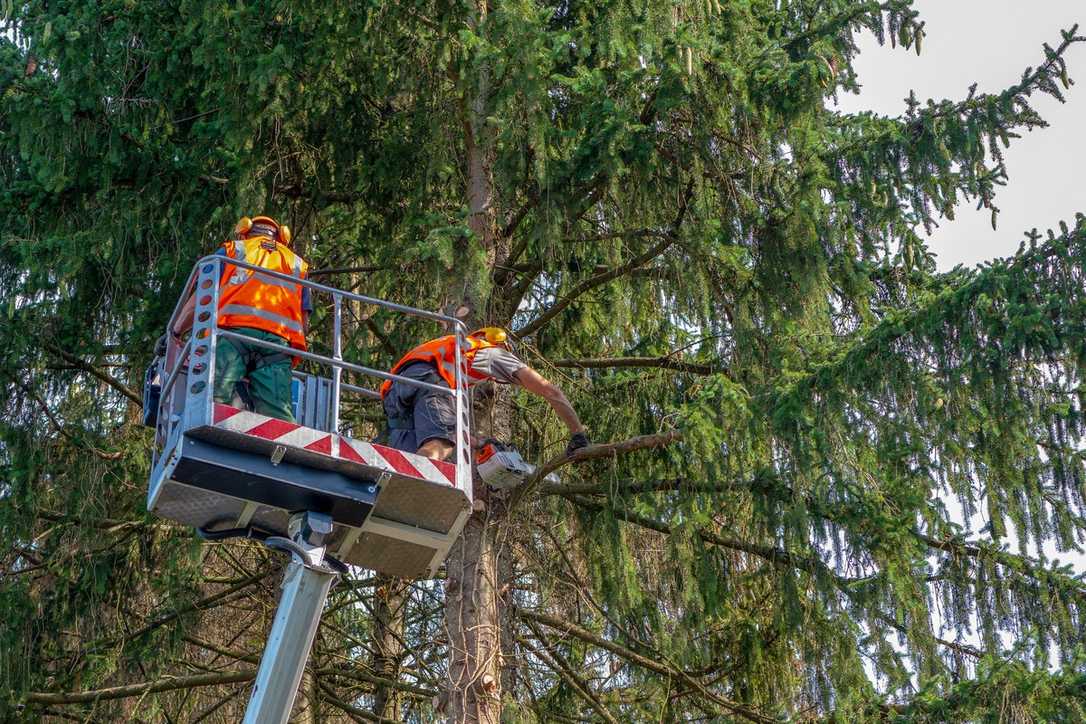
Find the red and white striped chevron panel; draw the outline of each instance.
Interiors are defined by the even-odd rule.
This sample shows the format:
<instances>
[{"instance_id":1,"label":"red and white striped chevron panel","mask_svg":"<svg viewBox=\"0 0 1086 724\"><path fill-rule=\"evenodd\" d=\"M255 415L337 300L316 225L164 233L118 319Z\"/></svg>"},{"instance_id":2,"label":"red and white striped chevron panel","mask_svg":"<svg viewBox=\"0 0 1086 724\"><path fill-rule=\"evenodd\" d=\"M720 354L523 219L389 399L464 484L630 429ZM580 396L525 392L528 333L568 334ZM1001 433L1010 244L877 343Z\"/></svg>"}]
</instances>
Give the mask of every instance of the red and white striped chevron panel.
<instances>
[{"instance_id":1,"label":"red and white striped chevron panel","mask_svg":"<svg viewBox=\"0 0 1086 724\"><path fill-rule=\"evenodd\" d=\"M388 447L357 440L341 435L336 435L215 402L213 426L221 429L261 438L282 445L301 449L373 467L396 474L440 484L456 485L456 465L405 452Z\"/></svg>"}]
</instances>

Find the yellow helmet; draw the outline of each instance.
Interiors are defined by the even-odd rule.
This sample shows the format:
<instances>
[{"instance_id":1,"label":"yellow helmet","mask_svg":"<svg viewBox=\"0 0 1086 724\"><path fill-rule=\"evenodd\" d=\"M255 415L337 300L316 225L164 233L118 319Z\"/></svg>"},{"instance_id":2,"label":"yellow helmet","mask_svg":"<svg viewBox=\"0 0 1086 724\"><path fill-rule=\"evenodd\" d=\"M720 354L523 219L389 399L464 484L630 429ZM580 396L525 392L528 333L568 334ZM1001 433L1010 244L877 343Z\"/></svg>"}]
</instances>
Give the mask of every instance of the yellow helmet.
<instances>
[{"instance_id":1,"label":"yellow helmet","mask_svg":"<svg viewBox=\"0 0 1086 724\"><path fill-rule=\"evenodd\" d=\"M507 344L507 334L503 328L490 326L478 329L470 333L468 337L483 337L488 342L495 345L503 345Z\"/></svg>"},{"instance_id":2,"label":"yellow helmet","mask_svg":"<svg viewBox=\"0 0 1086 724\"><path fill-rule=\"evenodd\" d=\"M244 238L248 235L255 225L260 224L274 227L275 231L274 239L279 242L289 246L291 239L291 232L289 227L285 225L280 225L276 220L267 216L259 215L254 217L242 217L238 222L235 228L235 232Z\"/></svg>"}]
</instances>

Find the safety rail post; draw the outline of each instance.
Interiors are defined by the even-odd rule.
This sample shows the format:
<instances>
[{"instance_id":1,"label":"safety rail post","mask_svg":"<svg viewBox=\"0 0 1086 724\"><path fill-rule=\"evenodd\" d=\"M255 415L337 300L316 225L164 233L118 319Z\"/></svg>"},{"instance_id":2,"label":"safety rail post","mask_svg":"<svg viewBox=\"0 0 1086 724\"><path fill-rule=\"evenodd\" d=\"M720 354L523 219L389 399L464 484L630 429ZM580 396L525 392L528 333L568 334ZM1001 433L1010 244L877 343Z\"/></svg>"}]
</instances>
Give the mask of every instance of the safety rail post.
<instances>
[{"instance_id":1,"label":"safety rail post","mask_svg":"<svg viewBox=\"0 0 1086 724\"><path fill-rule=\"evenodd\" d=\"M158 404L156 434L152 463L152 468L158 465L159 458L169 441L177 424L174 418L174 408L177 397L183 397L188 394L188 389L176 390L176 383L181 371L182 363L191 353L192 339L182 343L172 336L172 322L167 334L167 353L160 366L160 395ZM174 364L170 365L171 359Z\"/></svg>"},{"instance_id":2,"label":"safety rail post","mask_svg":"<svg viewBox=\"0 0 1086 724\"><path fill-rule=\"evenodd\" d=\"M454 323L455 347L455 384L456 443L455 447L457 487L473 499L473 492L471 484L470 431L469 410L465 402L468 387L464 365L464 347L466 343L465 327L459 319Z\"/></svg>"},{"instance_id":3,"label":"safety rail post","mask_svg":"<svg viewBox=\"0 0 1086 724\"><path fill-rule=\"evenodd\" d=\"M213 418L213 396L218 324L219 288L217 271L221 268L219 259L205 259L201 261L193 290L194 301L193 320L190 341L189 365L186 382L185 427L189 428L209 423ZM186 360L179 358L175 364L182 365Z\"/></svg>"},{"instance_id":4,"label":"safety rail post","mask_svg":"<svg viewBox=\"0 0 1086 724\"><path fill-rule=\"evenodd\" d=\"M332 367L332 385L330 405L331 425L331 432L338 435L339 427L342 367L335 363ZM332 358L337 362L342 362L342 297L336 293L334 297L334 324L333 351Z\"/></svg>"},{"instance_id":5,"label":"safety rail post","mask_svg":"<svg viewBox=\"0 0 1086 724\"><path fill-rule=\"evenodd\" d=\"M221 290L219 281L225 270L221 261L222 257L217 257L215 263L204 268L209 278L201 280L200 286L204 287L207 281L211 281L211 300L209 305L211 312L208 340L208 370L208 386L205 400L206 410L205 420L210 424L214 419L214 390L215 370L217 362L217 338ZM196 355L197 345L193 345L193 354ZM197 334L194 329L193 335ZM236 269L234 273L238 273Z\"/></svg>"}]
</instances>

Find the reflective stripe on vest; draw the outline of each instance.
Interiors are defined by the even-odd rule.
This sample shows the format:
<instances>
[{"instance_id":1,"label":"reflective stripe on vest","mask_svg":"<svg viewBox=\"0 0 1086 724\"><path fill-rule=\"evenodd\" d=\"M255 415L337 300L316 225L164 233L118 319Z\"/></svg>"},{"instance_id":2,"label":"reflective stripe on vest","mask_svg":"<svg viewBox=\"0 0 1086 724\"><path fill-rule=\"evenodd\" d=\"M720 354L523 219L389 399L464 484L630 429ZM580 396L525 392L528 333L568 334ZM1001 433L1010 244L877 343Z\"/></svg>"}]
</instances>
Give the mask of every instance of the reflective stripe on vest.
<instances>
[{"instance_id":1,"label":"reflective stripe on vest","mask_svg":"<svg viewBox=\"0 0 1086 724\"><path fill-rule=\"evenodd\" d=\"M456 336L451 335L423 343L410 351L393 366L391 373L396 374L409 363L419 361L432 364L439 375L451 389L456 389L455 360L455 352ZM490 377L473 369L474 356L479 350L499 346L478 338L470 337L466 339L470 348L463 351L463 361L466 366L467 383L469 387L481 381ZM382 398L386 396L394 381L386 380L379 389Z\"/></svg>"},{"instance_id":2,"label":"reflective stripe on vest","mask_svg":"<svg viewBox=\"0 0 1086 724\"><path fill-rule=\"evenodd\" d=\"M252 274L263 283L281 287L293 293L299 290L299 285L294 283L258 272Z\"/></svg>"},{"instance_id":3,"label":"reflective stripe on vest","mask_svg":"<svg viewBox=\"0 0 1086 724\"><path fill-rule=\"evenodd\" d=\"M303 325L291 319L260 308L238 304L230 304L220 307L220 314L226 315L230 314L235 315L248 315L258 317L267 321L279 324L289 329L300 333L304 331Z\"/></svg>"},{"instance_id":4,"label":"reflective stripe on vest","mask_svg":"<svg viewBox=\"0 0 1086 724\"><path fill-rule=\"evenodd\" d=\"M306 349L302 308L302 285L256 271L227 265L220 286L219 324L225 328L247 327L266 331L284 338L291 347ZM245 261L272 271L304 280L307 269L306 262L284 245L276 243L273 248L268 248L268 240L259 236L245 240L234 240L223 244L229 258Z\"/></svg>"}]
</instances>

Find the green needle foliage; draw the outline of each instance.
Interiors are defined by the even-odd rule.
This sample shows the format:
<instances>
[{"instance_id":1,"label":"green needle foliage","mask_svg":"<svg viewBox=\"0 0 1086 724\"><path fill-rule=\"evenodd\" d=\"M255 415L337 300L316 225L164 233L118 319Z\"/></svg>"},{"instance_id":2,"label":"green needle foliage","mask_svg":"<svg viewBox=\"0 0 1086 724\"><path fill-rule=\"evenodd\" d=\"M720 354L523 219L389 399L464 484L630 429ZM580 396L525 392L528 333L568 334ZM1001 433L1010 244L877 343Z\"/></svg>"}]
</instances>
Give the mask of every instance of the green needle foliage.
<instances>
[{"instance_id":1,"label":"green needle foliage","mask_svg":"<svg viewBox=\"0 0 1086 724\"><path fill-rule=\"evenodd\" d=\"M537 482L525 495L491 495L484 525L498 543L497 595L479 604L501 621L494 709L466 716L471 721L1079 721L1086 718L1086 580L1057 556L1081 555L1086 529L1083 408L1086 401L1086 222L1028 238L1013 258L939 274L921 235L969 202L997 213L1005 150L1021 132L1045 127L1031 102L1071 86L1063 55L1083 38L1067 29L1003 92L935 102L910 98L898 118L835 112L832 97L859 89L853 66L861 33L920 53L925 27L908 0L724 0L560 2L408 0L404 2L31 0L0 3L0 614L0 718L14 720L238 721L271 618L282 559L248 543L208 543L144 511L152 434L138 424L141 377L194 259L215 249L240 215L267 212L292 225L298 250L329 285L438 310L467 300L477 321L508 326L528 361L567 392L597 443L673 432L666 444L617 446L615 453L559 468L560 482ZM358 573L333 592L297 706L310 723L374 717L428 722L446 711L452 661L441 581L400 584ZM438 328L353 305L347 312L347 358L380 369ZM479 414L539 464L563 449L566 433L541 400L517 392ZM380 408L347 401L345 422L359 439L379 433ZM331 310L321 306L312 321L312 348L330 349Z\"/></svg>"}]
</instances>

